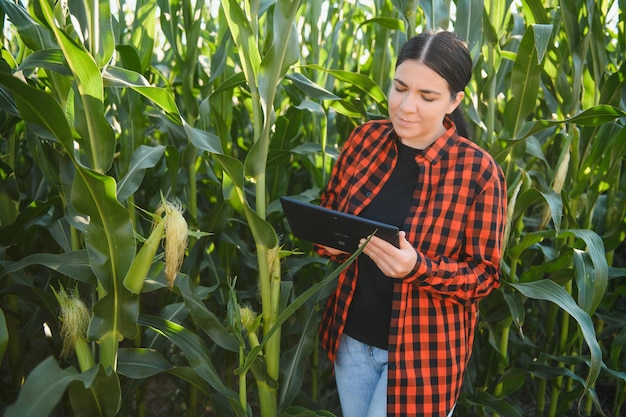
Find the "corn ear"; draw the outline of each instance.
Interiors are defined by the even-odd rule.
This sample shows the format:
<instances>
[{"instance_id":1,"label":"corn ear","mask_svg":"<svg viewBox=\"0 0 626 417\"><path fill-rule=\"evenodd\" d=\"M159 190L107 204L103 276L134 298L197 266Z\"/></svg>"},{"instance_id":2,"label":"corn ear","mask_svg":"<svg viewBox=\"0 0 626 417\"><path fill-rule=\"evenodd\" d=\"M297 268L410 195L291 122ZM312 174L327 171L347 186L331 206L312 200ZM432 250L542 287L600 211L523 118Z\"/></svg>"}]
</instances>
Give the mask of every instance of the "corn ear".
<instances>
[{"instance_id":1,"label":"corn ear","mask_svg":"<svg viewBox=\"0 0 626 417\"><path fill-rule=\"evenodd\" d=\"M249 333L254 333L258 327L259 324L257 318L258 316L253 310L246 306L240 306L240 315L241 323L244 329Z\"/></svg>"},{"instance_id":2,"label":"corn ear","mask_svg":"<svg viewBox=\"0 0 626 417\"><path fill-rule=\"evenodd\" d=\"M165 227L164 221L159 220L148 238L135 257L123 281L124 287L134 294L139 294L141 290L157 251L163 235Z\"/></svg>"},{"instance_id":3,"label":"corn ear","mask_svg":"<svg viewBox=\"0 0 626 417\"><path fill-rule=\"evenodd\" d=\"M76 339L75 352L81 372L85 372L95 366L95 362L93 354L86 339L80 336Z\"/></svg>"},{"instance_id":4,"label":"corn ear","mask_svg":"<svg viewBox=\"0 0 626 417\"><path fill-rule=\"evenodd\" d=\"M91 318L91 313L88 307L80 298L77 289L66 291L64 287L60 286L58 293L53 287L52 290L60 306L60 318L62 322L61 333L61 337L63 340L63 348L60 356L67 357L73 349L77 355L82 372L93 366L94 361L92 353L86 341L86 334L88 325Z\"/></svg>"},{"instance_id":5,"label":"corn ear","mask_svg":"<svg viewBox=\"0 0 626 417\"><path fill-rule=\"evenodd\" d=\"M173 202L166 202L164 207L165 213L165 233L166 237L165 248L165 274L170 287L173 287L176 276L182 265L188 241L188 226L183 214L183 209L180 202L177 200Z\"/></svg>"}]
</instances>

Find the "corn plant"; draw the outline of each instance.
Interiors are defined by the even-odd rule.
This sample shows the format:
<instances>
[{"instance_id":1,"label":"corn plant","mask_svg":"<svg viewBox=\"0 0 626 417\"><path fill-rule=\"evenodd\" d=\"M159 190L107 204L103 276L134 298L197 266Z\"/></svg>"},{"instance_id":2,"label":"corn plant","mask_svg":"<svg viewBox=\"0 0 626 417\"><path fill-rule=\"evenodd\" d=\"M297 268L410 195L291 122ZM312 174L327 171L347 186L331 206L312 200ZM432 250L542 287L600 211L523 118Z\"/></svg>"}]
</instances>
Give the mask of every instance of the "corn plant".
<instances>
[{"instance_id":1,"label":"corn plant","mask_svg":"<svg viewBox=\"0 0 626 417\"><path fill-rule=\"evenodd\" d=\"M477 93L484 98L473 103L477 115L486 114L481 130L485 143L504 167L508 178L510 201L507 248L503 270L506 284L497 295L482 305L486 318L482 325L489 331L475 356L489 363L489 370L479 367L478 387L488 388L483 392L477 390L465 397L472 402L478 398L499 415L570 415L578 410L584 415L603 415L608 410L618 416L623 388L622 364L611 370L603 363L603 355L609 347L603 346L598 333L605 325L597 312L620 286L610 284L612 261L617 242L614 237L623 233L623 205L620 180L623 146L612 147L610 158L605 152L607 143L618 143L622 134L623 114L623 59L606 48L616 34L605 21L610 2L579 3L563 2L546 7L542 2L523 2L517 15L507 14L508 6L495 2L485 7L483 27L490 32L482 47L488 66L477 65L475 80L487 73L484 85L477 84ZM603 404L594 386L602 374L614 380L615 404ZM528 404L510 399L520 395L533 400ZM482 348L488 344L495 348L489 355ZM581 57L588 65L579 65Z\"/></svg>"},{"instance_id":2,"label":"corn plant","mask_svg":"<svg viewBox=\"0 0 626 417\"><path fill-rule=\"evenodd\" d=\"M619 415L625 397L624 352L623 219L624 29L620 2L606 0L376 1L212 1L61 2L33 1L26 7L3 0L3 46L0 64L0 285L0 351L5 415L263 415L331 415L339 413L329 364L319 350L315 334L321 306L339 270L315 256L310 245L290 236L276 200L285 193L315 201L341 145L354 125L373 117L384 117L394 58L401 44L416 31L439 27L452 28L468 41L476 67L464 107L474 128L473 139L495 156L506 172L509 194L509 217L501 288L481 303L480 327L456 415ZM168 264L167 217L181 219L167 203L184 212L189 240L180 271ZM71 321L58 307L79 305L86 304L90 317L86 332L79 332L73 355L68 355L64 325ZM157 383L161 385L158 404L151 400Z\"/></svg>"}]
</instances>

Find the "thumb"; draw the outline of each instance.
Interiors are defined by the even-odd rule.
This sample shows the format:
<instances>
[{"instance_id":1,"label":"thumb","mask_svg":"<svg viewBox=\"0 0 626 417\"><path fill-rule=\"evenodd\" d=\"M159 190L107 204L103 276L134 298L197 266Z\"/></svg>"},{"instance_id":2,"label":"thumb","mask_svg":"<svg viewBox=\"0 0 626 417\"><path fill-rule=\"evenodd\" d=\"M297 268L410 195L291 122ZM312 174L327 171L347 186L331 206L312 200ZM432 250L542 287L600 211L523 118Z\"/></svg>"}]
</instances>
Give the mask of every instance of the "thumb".
<instances>
[{"instance_id":1,"label":"thumb","mask_svg":"<svg viewBox=\"0 0 626 417\"><path fill-rule=\"evenodd\" d=\"M406 232L404 231L400 231L399 233L399 237L400 249L413 249L413 247L411 243L406 239Z\"/></svg>"}]
</instances>

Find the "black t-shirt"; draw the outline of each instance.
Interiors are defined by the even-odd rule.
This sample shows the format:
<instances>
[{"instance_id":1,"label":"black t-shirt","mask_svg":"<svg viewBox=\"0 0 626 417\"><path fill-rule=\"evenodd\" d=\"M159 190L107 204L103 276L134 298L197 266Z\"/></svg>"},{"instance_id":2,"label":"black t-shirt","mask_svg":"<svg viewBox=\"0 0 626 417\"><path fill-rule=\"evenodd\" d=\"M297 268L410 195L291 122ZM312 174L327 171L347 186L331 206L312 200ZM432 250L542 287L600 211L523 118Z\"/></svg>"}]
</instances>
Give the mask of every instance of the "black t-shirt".
<instances>
[{"instance_id":1,"label":"black t-shirt","mask_svg":"<svg viewBox=\"0 0 626 417\"><path fill-rule=\"evenodd\" d=\"M350 306L344 332L353 338L369 345L388 350L389 325L391 316L391 307L393 295L394 278L386 277L369 257L363 254L358 257L358 274L356 290ZM422 151L406 146L397 139L398 155L397 164L388 181L365 209L361 212L359 216L398 226L402 231L412 200L413 192L416 186L419 170L415 160L416 155Z\"/></svg>"}]
</instances>

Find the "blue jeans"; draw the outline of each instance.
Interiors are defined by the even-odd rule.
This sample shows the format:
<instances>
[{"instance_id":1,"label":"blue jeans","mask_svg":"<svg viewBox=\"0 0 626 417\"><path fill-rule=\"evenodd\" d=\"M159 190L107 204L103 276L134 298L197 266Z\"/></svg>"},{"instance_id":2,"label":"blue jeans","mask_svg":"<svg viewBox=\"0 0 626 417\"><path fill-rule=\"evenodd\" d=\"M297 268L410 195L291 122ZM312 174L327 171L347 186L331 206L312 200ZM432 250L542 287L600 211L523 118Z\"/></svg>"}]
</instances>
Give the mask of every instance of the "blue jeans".
<instances>
[{"instance_id":1,"label":"blue jeans","mask_svg":"<svg viewBox=\"0 0 626 417\"><path fill-rule=\"evenodd\" d=\"M387 417L387 373L388 351L367 345L344 334L341 339L334 365L335 375L343 417Z\"/></svg>"},{"instance_id":2,"label":"blue jeans","mask_svg":"<svg viewBox=\"0 0 626 417\"><path fill-rule=\"evenodd\" d=\"M343 417L387 417L387 393L388 351L380 348L370 346L354 339L343 333L334 365L335 376ZM454 410L454 406L447 416L452 417Z\"/></svg>"}]
</instances>

